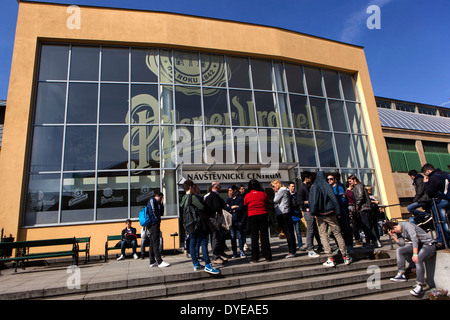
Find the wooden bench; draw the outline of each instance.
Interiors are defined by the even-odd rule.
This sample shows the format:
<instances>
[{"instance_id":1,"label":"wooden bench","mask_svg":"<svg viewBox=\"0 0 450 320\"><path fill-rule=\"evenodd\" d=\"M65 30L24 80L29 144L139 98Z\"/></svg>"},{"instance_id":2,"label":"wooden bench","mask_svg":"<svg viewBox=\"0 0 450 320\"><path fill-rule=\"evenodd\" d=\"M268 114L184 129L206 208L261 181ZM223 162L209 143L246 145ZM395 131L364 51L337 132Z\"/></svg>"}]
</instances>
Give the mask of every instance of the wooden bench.
<instances>
[{"instance_id":1,"label":"wooden bench","mask_svg":"<svg viewBox=\"0 0 450 320\"><path fill-rule=\"evenodd\" d=\"M90 241L91 237L82 237L80 238L76 238L76 242L78 243L78 252L84 252L85 254L85 262L86 264L89 260L90 262ZM83 249L80 248L80 244L85 244L85 248Z\"/></svg>"},{"instance_id":2,"label":"wooden bench","mask_svg":"<svg viewBox=\"0 0 450 320\"><path fill-rule=\"evenodd\" d=\"M117 242L122 240L122 236L120 235L108 235L105 244L105 254L104 261L106 262L108 259L108 252L111 250L119 250L121 249L121 245L117 246ZM116 241L113 246L110 246L109 241ZM141 234L139 232L137 235L137 239L139 239L141 238ZM138 242L137 244L137 249L141 248L140 247L140 245Z\"/></svg>"},{"instance_id":3,"label":"wooden bench","mask_svg":"<svg viewBox=\"0 0 450 320\"><path fill-rule=\"evenodd\" d=\"M0 262L17 262L15 266L15 271L17 271L18 265L21 264L23 269L25 269L24 262L33 259L41 259L58 257L71 256L73 265L78 265L78 260L79 248L78 243L75 237L71 238L50 239L40 240L23 241L11 242L6 242L0 243L0 250L4 251L9 250L16 249L16 256L12 257L4 257L0 258ZM54 246L69 246L70 244L71 248L64 251L56 251L36 253L30 253L30 248Z\"/></svg>"}]
</instances>

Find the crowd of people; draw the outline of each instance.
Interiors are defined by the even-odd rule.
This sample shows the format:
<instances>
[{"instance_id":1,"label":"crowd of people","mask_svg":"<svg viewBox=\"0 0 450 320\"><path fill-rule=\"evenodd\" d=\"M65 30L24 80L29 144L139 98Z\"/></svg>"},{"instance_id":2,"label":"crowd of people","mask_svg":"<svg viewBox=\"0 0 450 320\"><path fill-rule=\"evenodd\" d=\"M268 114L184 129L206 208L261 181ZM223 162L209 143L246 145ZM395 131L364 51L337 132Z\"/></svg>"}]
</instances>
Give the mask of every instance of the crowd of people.
<instances>
[{"instance_id":1,"label":"crowd of people","mask_svg":"<svg viewBox=\"0 0 450 320\"><path fill-rule=\"evenodd\" d=\"M208 272L214 265L218 268L230 259L248 257L251 263L258 263L262 257L266 261L272 261L272 252L269 239L270 223L274 220L275 225L287 243L286 259L298 256L298 251L304 251L308 257L315 258L324 253L329 259L322 265L332 267L337 264L333 257L340 251L345 265L352 262L351 253L356 246L380 247L380 234L378 226L379 210L375 210L378 202L355 176L350 176L345 187L341 181L339 173L326 174L320 170L316 175L306 171L302 174L303 180L297 191L295 182L289 182L286 187L280 180L276 179L269 184L275 194L271 199L258 180L250 180L246 189L244 185L232 185L228 187L228 197L224 200L220 195L222 188L220 181L213 181L207 195L202 197L198 187L192 180L186 180L183 185L185 193L180 203L182 213L187 206L189 198L196 199L192 203L202 221L194 231L187 233L185 247L188 251L196 270L203 268ZM302 241L302 217L306 223L306 245ZM230 239L232 255L226 255L226 238ZM206 249L202 250L205 267L199 264L200 248L205 245ZM333 250L329 239L334 239L338 249ZM211 246L211 260L207 251L208 242ZM250 246L245 242L250 237ZM274 211L274 219L269 216Z\"/></svg>"},{"instance_id":2,"label":"crowd of people","mask_svg":"<svg viewBox=\"0 0 450 320\"><path fill-rule=\"evenodd\" d=\"M302 172L302 181L297 190L294 182L289 182L287 188L278 178L269 183L275 195L271 200L258 180L250 180L246 190L244 185L232 185L228 187L228 197L222 198L220 194L222 187L219 181L212 182L207 194L202 197L198 186L192 180L186 180L183 184L185 194L180 201L181 217L184 225L184 213L188 207L195 211L196 220L194 227L186 228L185 247L192 261L195 272L201 270L213 274L219 274L221 266L230 259L245 258L250 250L250 263L259 263L261 256L267 261L272 261L272 252L269 239L270 221L269 212L274 211L276 225L287 242L286 259L297 257L299 251L305 251L307 256L311 258L320 257L321 252L327 256L327 261L322 265L333 268L336 264L334 257L340 251L345 265L352 263L351 254L355 246L363 246L373 248L381 247L380 236L387 233L399 246L397 253L398 273L391 281L405 281L405 260L417 271L417 284L410 293L417 296L422 293L424 282L424 264L445 241L449 242L450 236L447 223L436 224L436 240L432 238L421 226L433 218L445 221L446 213L449 209L448 195L445 194L446 180L450 181L450 175L426 163L422 169L424 176L413 170L408 173L416 190L416 194L412 202L407 208L413 215L408 222L391 222L379 209L377 199L372 195L372 186L364 186L355 175L350 175L344 185L340 180L340 174L320 171L315 175L309 172ZM156 223L143 229L141 250L142 258L145 251L145 245L149 245L150 266L166 267L171 265L161 259L162 241L160 227L161 217L164 213L163 194L159 193L151 198L147 206L156 217ZM136 260L136 229L131 227L131 220L126 221L127 226L122 232L122 253L118 260L124 260L125 247L133 248L133 255ZM306 244L303 243L301 232L302 217L306 224ZM231 257L225 253L227 237L231 240ZM334 239L337 249L333 251L330 240ZM211 258L207 245L211 246ZM250 236L250 247L246 242Z\"/></svg>"}]
</instances>

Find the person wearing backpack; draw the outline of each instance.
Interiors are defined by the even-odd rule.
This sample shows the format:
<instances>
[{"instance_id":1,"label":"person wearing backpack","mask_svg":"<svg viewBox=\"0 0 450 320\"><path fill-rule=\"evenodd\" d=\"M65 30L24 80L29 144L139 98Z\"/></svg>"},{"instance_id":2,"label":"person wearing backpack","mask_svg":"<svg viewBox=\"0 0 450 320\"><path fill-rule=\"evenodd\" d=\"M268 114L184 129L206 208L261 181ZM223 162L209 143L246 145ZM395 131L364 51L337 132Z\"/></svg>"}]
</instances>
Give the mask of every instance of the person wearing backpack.
<instances>
[{"instance_id":1,"label":"person wearing backpack","mask_svg":"<svg viewBox=\"0 0 450 320\"><path fill-rule=\"evenodd\" d=\"M147 204L148 211L151 221L149 225L147 226L149 239L150 241L149 249L150 267L157 266L161 268L170 266L170 264L162 260L159 248L160 246L160 229L161 217L164 213L164 207L163 202L164 196L160 191L153 197L151 197Z\"/></svg>"},{"instance_id":2,"label":"person wearing backpack","mask_svg":"<svg viewBox=\"0 0 450 320\"><path fill-rule=\"evenodd\" d=\"M437 236L435 240L437 249L443 248L445 245L444 241L446 241L448 247L450 240L450 234L447 223L446 214L449 209L449 195L448 187L450 180L449 174L444 172L430 164L427 163L421 168L424 175L424 187L425 191L431 199L433 199L436 205L432 205L432 211L436 224L436 232ZM442 223L442 227L438 222L438 218Z\"/></svg>"},{"instance_id":3,"label":"person wearing backpack","mask_svg":"<svg viewBox=\"0 0 450 320\"><path fill-rule=\"evenodd\" d=\"M208 251L208 236L214 227L210 222L206 211L207 209L201 197L194 193L194 184L192 180L187 180L183 183L183 187L186 193L180 202L181 212L183 212L183 217L186 210L190 207L189 209L193 209L198 215L200 223L195 223L195 225L192 229L186 230L189 234L189 250L195 271L203 270L208 273L215 275L220 274L220 270L212 267ZM200 265L198 259L200 246L201 246L203 261L205 262L205 266ZM187 221L183 221L184 226Z\"/></svg>"}]
</instances>

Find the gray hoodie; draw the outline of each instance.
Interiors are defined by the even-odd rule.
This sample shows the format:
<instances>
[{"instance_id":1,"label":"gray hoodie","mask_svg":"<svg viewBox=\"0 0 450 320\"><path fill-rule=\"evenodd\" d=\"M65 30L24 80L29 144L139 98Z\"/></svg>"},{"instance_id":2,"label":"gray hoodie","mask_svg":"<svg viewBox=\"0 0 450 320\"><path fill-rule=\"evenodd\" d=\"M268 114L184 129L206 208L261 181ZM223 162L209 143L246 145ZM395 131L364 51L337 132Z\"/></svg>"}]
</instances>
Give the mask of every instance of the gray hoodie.
<instances>
[{"instance_id":1,"label":"gray hoodie","mask_svg":"<svg viewBox=\"0 0 450 320\"><path fill-rule=\"evenodd\" d=\"M273 200L275 204L277 204L276 210L276 214L278 215L283 214L290 213L290 194L289 190L285 187L281 187L275 195L274 200Z\"/></svg>"},{"instance_id":2,"label":"gray hoodie","mask_svg":"<svg viewBox=\"0 0 450 320\"><path fill-rule=\"evenodd\" d=\"M399 237L398 246L404 246L406 241L411 241L414 248L418 248L420 243L428 245L432 244L433 240L429 234L415 224L408 222L398 222L402 230L402 238Z\"/></svg>"}]
</instances>

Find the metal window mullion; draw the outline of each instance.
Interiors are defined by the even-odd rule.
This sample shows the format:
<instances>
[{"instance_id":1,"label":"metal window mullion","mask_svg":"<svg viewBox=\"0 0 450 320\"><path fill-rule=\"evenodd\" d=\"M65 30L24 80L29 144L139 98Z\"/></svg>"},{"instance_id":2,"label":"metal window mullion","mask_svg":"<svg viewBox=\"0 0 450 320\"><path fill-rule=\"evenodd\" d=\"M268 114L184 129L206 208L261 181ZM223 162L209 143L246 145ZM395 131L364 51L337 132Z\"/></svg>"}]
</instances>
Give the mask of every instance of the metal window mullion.
<instances>
[{"instance_id":1,"label":"metal window mullion","mask_svg":"<svg viewBox=\"0 0 450 320\"><path fill-rule=\"evenodd\" d=\"M58 215L57 224L61 224L62 206L63 181L64 162L65 144L66 133L67 113L68 102L69 84L69 79L71 59L72 45L70 45L69 48L68 60L66 80L65 79L66 85L65 101L64 114L63 131L62 142L61 156L60 179L60 184L58 210Z\"/></svg>"},{"instance_id":2,"label":"metal window mullion","mask_svg":"<svg viewBox=\"0 0 450 320\"><path fill-rule=\"evenodd\" d=\"M247 71L248 71L250 86L251 93L253 102L255 121L255 125L257 144L257 156L258 154L257 160L257 164L261 159L262 161L261 147L261 143L259 135L259 126L257 112L257 107L254 88L252 74L253 74L252 70L252 66L251 59L247 57L248 64L249 66Z\"/></svg>"},{"instance_id":3,"label":"metal window mullion","mask_svg":"<svg viewBox=\"0 0 450 320\"><path fill-rule=\"evenodd\" d=\"M127 171L128 189L127 196L128 194L127 205L128 212L127 214L128 218L131 218L131 162L131 123L132 119L131 106L131 47L129 47L128 60L128 69L129 67L128 74L128 115L129 113L128 122L128 167Z\"/></svg>"},{"instance_id":4,"label":"metal window mullion","mask_svg":"<svg viewBox=\"0 0 450 320\"><path fill-rule=\"evenodd\" d=\"M231 160L234 165L236 162L234 138L235 137L233 127L231 110L230 91L228 80L228 62L225 55L222 56L223 60L225 73L226 87L226 97L228 113L229 121L230 135L231 133L230 139L231 137L231 151L232 155Z\"/></svg>"},{"instance_id":5,"label":"metal window mullion","mask_svg":"<svg viewBox=\"0 0 450 320\"><path fill-rule=\"evenodd\" d=\"M299 162L298 151L296 145L296 139L294 127L294 122L292 110L290 101L290 97L288 85L287 78L285 71L285 64L284 62L282 63L283 79L286 90L286 103L287 111L290 116L291 125L291 129L290 130L292 134L294 145L294 162L297 162L299 167ZM303 70L302 72L302 77L303 75Z\"/></svg>"},{"instance_id":6,"label":"metal window mullion","mask_svg":"<svg viewBox=\"0 0 450 320\"><path fill-rule=\"evenodd\" d=\"M94 190L94 216L93 221L96 222L97 220L97 202L98 182L98 163L99 159L98 155L99 143L99 134L100 128L99 124L100 110L100 105L101 85L101 81L102 59L102 51L103 47L100 45L99 54L99 62L98 77L97 81L98 85L97 108L96 133L96 150L95 159Z\"/></svg>"}]
</instances>

